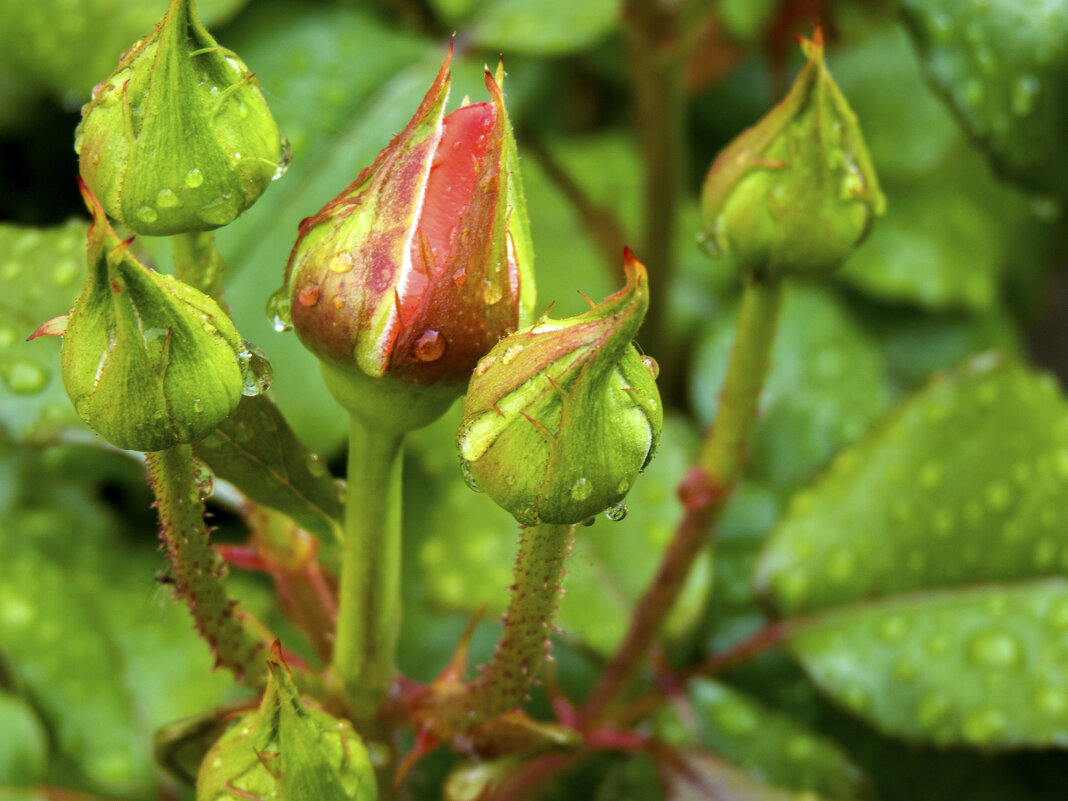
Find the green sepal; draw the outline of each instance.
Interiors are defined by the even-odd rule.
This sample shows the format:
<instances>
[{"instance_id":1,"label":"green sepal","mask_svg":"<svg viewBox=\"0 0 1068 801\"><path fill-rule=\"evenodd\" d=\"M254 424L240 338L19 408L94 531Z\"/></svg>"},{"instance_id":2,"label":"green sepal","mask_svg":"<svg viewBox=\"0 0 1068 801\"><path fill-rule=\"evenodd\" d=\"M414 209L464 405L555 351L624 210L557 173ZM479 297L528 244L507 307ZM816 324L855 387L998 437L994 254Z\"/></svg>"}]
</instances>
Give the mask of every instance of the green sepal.
<instances>
[{"instance_id":1,"label":"green sepal","mask_svg":"<svg viewBox=\"0 0 1068 801\"><path fill-rule=\"evenodd\" d=\"M503 339L477 366L467 394L458 439L459 450L475 483L524 525L580 523L621 501L655 450L664 417L654 377L632 343L649 304L645 268L628 252L625 258L628 286L589 312L560 322L544 317L533 326Z\"/></svg>"},{"instance_id":2,"label":"green sepal","mask_svg":"<svg viewBox=\"0 0 1068 801\"><path fill-rule=\"evenodd\" d=\"M865 238L875 216L884 212L885 200L855 116L824 64L822 36L818 29L812 40L801 41L808 61L787 96L768 115L728 144L711 166L702 191L702 209L706 227L700 238L713 255L732 254L745 271L769 276L825 274L837 268Z\"/></svg>"},{"instance_id":3,"label":"green sepal","mask_svg":"<svg viewBox=\"0 0 1068 801\"><path fill-rule=\"evenodd\" d=\"M239 356L245 347L232 322L213 299L172 277L151 271L135 259L110 226L99 203L86 190L86 199L95 220L88 234L88 275L66 325L61 354L63 384L79 416L111 444L129 450L156 451L178 444L194 442L209 434L233 411L241 397L243 382Z\"/></svg>"},{"instance_id":4,"label":"green sepal","mask_svg":"<svg viewBox=\"0 0 1068 801\"><path fill-rule=\"evenodd\" d=\"M92 101L85 107L76 138L81 174L109 215L139 234L164 235L210 230L231 222L257 199L287 159L287 146L275 123L254 75L234 54L220 47L197 19L193 0L171 0L167 14L152 34L125 53L116 71L94 90Z\"/></svg>"},{"instance_id":5,"label":"green sepal","mask_svg":"<svg viewBox=\"0 0 1068 801\"><path fill-rule=\"evenodd\" d=\"M280 646L276 641L270 662L268 685L259 709L240 718L215 744L204 758L197 781L197 801L236 801L253 797L266 801L316 801L348 799L352 801L376 801L377 788L374 772L366 747L349 722L307 705L302 699L283 660Z\"/></svg>"}]
</instances>

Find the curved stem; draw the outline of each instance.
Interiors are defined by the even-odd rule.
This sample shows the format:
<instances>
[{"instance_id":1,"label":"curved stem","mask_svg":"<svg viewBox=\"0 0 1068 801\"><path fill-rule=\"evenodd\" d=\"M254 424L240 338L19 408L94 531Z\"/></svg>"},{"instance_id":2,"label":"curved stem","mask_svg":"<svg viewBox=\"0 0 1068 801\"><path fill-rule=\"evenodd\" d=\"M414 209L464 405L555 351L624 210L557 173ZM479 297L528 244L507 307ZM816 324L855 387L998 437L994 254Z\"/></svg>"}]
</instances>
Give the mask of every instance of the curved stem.
<instances>
[{"instance_id":1,"label":"curved stem","mask_svg":"<svg viewBox=\"0 0 1068 801\"><path fill-rule=\"evenodd\" d=\"M638 605L625 638L587 703L585 714L596 720L620 698L643 665L698 556L710 537L713 529L743 473L746 449L757 418L759 398L767 373L782 301L782 287L779 281L750 278L745 286L733 349L716 419L707 436L697 463L690 470L678 491L685 508L683 518L653 580Z\"/></svg>"},{"instance_id":2,"label":"curved stem","mask_svg":"<svg viewBox=\"0 0 1068 801\"><path fill-rule=\"evenodd\" d=\"M194 232L174 235L170 238L176 278L196 288L215 299L221 294L225 265L221 255L216 248L214 232Z\"/></svg>"},{"instance_id":3,"label":"curved stem","mask_svg":"<svg viewBox=\"0 0 1068 801\"><path fill-rule=\"evenodd\" d=\"M346 510L339 593L337 634L333 649L332 670L341 684L356 721L366 723L374 719L391 686L400 616L401 516L402 454L403 434L367 423L358 415L350 415Z\"/></svg>"},{"instance_id":4,"label":"curved stem","mask_svg":"<svg viewBox=\"0 0 1068 801\"><path fill-rule=\"evenodd\" d=\"M503 618L504 631L488 664L482 667L477 678L468 684L433 697L429 703L431 725L441 731L456 732L471 728L517 707L526 697L535 675L551 645L550 637L566 561L571 551L575 525L542 525L520 528L520 539L509 606Z\"/></svg>"},{"instance_id":5,"label":"curved stem","mask_svg":"<svg viewBox=\"0 0 1068 801\"><path fill-rule=\"evenodd\" d=\"M181 445L165 450L146 454L149 482L156 497L163 541L173 573L177 595L185 600L200 632L215 652L218 664L232 670L237 677L254 690L261 691L265 685L267 647L274 637L250 616L239 609L237 603L228 596L222 582L227 570L224 560L211 545L208 529L204 521L204 505L201 499L191 446Z\"/></svg>"}]
</instances>

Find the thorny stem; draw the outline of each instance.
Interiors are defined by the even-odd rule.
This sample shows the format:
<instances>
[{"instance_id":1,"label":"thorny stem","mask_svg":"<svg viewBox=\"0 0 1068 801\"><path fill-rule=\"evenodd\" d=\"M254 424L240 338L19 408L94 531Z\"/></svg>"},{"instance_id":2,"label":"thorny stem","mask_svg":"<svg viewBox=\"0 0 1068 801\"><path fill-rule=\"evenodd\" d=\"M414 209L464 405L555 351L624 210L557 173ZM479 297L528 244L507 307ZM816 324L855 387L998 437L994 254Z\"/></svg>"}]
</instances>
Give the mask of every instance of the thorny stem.
<instances>
[{"instance_id":1,"label":"thorny stem","mask_svg":"<svg viewBox=\"0 0 1068 801\"><path fill-rule=\"evenodd\" d=\"M229 669L250 688L260 691L265 687L268 644L275 638L250 616L239 609L236 602L228 597L222 581L227 572L225 562L211 545L209 531L204 521L204 506L200 493L191 446L181 445L165 450L145 454L150 486L155 494L161 527L161 536L172 569L177 595L187 603L198 630L214 650L218 664Z\"/></svg>"},{"instance_id":2,"label":"thorny stem","mask_svg":"<svg viewBox=\"0 0 1068 801\"><path fill-rule=\"evenodd\" d=\"M214 232L208 231L178 234L170 237L176 278L214 298L218 298L222 291L225 265L221 255L216 248Z\"/></svg>"},{"instance_id":3,"label":"thorny stem","mask_svg":"<svg viewBox=\"0 0 1068 801\"><path fill-rule=\"evenodd\" d=\"M659 290L652 295L645 325L643 347L660 361L662 385L670 387L678 370L673 348L668 347L668 306L675 269L676 253L675 243L679 201L686 172L685 101L683 78L683 50L679 34L676 4L653 0L627 0L623 11L635 101L635 115L643 166L643 223L641 256Z\"/></svg>"},{"instance_id":4,"label":"thorny stem","mask_svg":"<svg viewBox=\"0 0 1068 801\"><path fill-rule=\"evenodd\" d=\"M566 561L571 551L575 525L542 525L521 528L510 601L503 619L504 631L488 664L482 667L476 680L431 700L433 723L451 732L462 731L494 718L518 706L527 695L535 674L550 647L550 637Z\"/></svg>"},{"instance_id":5,"label":"thorny stem","mask_svg":"<svg viewBox=\"0 0 1068 801\"><path fill-rule=\"evenodd\" d=\"M357 725L374 720L391 687L400 616L402 446L404 434L378 427L353 414L350 419L345 535L342 552L337 631L332 660L332 671L340 682Z\"/></svg>"},{"instance_id":6,"label":"thorny stem","mask_svg":"<svg viewBox=\"0 0 1068 801\"><path fill-rule=\"evenodd\" d=\"M586 706L585 713L591 720L599 719L619 699L642 666L668 614L676 601L694 563L706 543L743 473L746 450L757 416L759 398L770 363L770 357L782 301L782 285L776 280L761 281L751 277L744 289L734 344L715 422L707 436L697 463L690 470L678 490L684 506L684 516L652 582L638 605L620 649L606 669Z\"/></svg>"}]
</instances>

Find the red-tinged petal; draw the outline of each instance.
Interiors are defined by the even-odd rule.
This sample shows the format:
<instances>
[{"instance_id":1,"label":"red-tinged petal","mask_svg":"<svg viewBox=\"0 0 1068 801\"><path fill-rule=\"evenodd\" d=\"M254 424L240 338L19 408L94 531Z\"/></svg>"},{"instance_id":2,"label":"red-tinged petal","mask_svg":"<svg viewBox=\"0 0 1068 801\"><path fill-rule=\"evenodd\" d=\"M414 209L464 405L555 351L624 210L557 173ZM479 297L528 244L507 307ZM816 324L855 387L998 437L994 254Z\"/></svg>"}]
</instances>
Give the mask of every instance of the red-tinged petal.
<instances>
[{"instance_id":1,"label":"red-tinged petal","mask_svg":"<svg viewBox=\"0 0 1068 801\"><path fill-rule=\"evenodd\" d=\"M69 318L69 314L51 318L40 325L26 340L31 341L41 336L62 336L65 332Z\"/></svg>"}]
</instances>

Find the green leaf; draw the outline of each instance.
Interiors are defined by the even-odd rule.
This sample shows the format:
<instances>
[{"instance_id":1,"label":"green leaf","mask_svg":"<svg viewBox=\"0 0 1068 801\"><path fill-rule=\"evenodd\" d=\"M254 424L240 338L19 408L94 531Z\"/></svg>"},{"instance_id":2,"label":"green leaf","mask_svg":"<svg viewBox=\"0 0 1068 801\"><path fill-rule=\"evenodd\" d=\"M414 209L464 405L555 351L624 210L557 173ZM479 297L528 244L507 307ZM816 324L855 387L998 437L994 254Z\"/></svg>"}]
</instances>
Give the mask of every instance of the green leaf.
<instances>
[{"instance_id":1,"label":"green leaf","mask_svg":"<svg viewBox=\"0 0 1068 801\"><path fill-rule=\"evenodd\" d=\"M138 38L146 36L162 18L169 0L80 0L76 4L58 0L10 0L0 5L0 61L11 67L28 82L73 105L86 100L93 85L107 77L115 68L123 51L131 47ZM197 5L205 24L212 25L231 15L248 0L201 0Z\"/></svg>"},{"instance_id":2,"label":"green leaf","mask_svg":"<svg viewBox=\"0 0 1068 801\"><path fill-rule=\"evenodd\" d=\"M26 786L42 781L49 751L48 737L42 723L28 704L17 696L0 691L0 721L4 722L0 730L0 786Z\"/></svg>"},{"instance_id":3,"label":"green leaf","mask_svg":"<svg viewBox=\"0 0 1068 801\"><path fill-rule=\"evenodd\" d=\"M711 798L720 801L820 801L819 797L812 793L796 794L761 782L714 754L694 748L673 751L669 758L661 758L658 762L658 771L665 790L664 801L706 801Z\"/></svg>"},{"instance_id":4,"label":"green leaf","mask_svg":"<svg viewBox=\"0 0 1068 801\"><path fill-rule=\"evenodd\" d=\"M234 412L212 433L195 445L194 454L210 466L217 476L232 483L253 501L281 511L288 515L302 528L328 543L339 542L342 509L338 483L331 475L326 465L297 438L274 403L263 395L243 396Z\"/></svg>"},{"instance_id":5,"label":"green leaf","mask_svg":"<svg viewBox=\"0 0 1068 801\"><path fill-rule=\"evenodd\" d=\"M1058 0L1035 6L1008 0L989 0L979 5L965 0L902 0L903 18L918 47L927 76L942 95L969 135L985 149L999 172L1030 189L1064 195L1068 190L1068 121L1063 112L1068 100L1068 3Z\"/></svg>"},{"instance_id":6,"label":"green leaf","mask_svg":"<svg viewBox=\"0 0 1068 801\"><path fill-rule=\"evenodd\" d=\"M1065 521L1063 494L1068 475L1068 407L1051 379L991 354L978 357L953 373L939 377L857 445L845 451L812 487L796 495L764 550L756 574L756 585L780 614L793 615L863 599L919 589L1060 574L1068 557L1059 538Z\"/></svg>"},{"instance_id":7,"label":"green leaf","mask_svg":"<svg viewBox=\"0 0 1068 801\"><path fill-rule=\"evenodd\" d=\"M492 51L547 56L560 55L584 49L598 42L615 26L620 14L622 0L588 0L580 3L558 0L436 0L434 4L439 12L455 24L459 24L462 35L469 36L480 46Z\"/></svg>"},{"instance_id":8,"label":"green leaf","mask_svg":"<svg viewBox=\"0 0 1068 801\"><path fill-rule=\"evenodd\" d=\"M1068 746L1068 580L1060 578L1009 585L960 588L893 598L839 609L797 623L788 643L815 682L838 702L875 723L880 730L916 741L989 747Z\"/></svg>"},{"instance_id":9,"label":"green leaf","mask_svg":"<svg viewBox=\"0 0 1068 801\"><path fill-rule=\"evenodd\" d=\"M829 460L836 451L862 434L889 406L892 391L880 353L848 309L833 292L800 284L788 288L767 378L761 400L761 413L750 448L752 457L750 476L779 487L796 486ZM695 359L692 398L700 420L706 423L714 419L718 396L726 373L737 312L718 318L700 342Z\"/></svg>"},{"instance_id":10,"label":"green leaf","mask_svg":"<svg viewBox=\"0 0 1068 801\"><path fill-rule=\"evenodd\" d=\"M0 456L14 491L0 521L0 642L15 682L54 736L47 782L121 797L147 797L156 791L159 777L150 756L153 728L221 701L233 682L223 673L212 674L210 652L194 635L187 613L170 600L170 591L153 585L153 576L162 563L153 541L130 542L117 521L103 511L82 487L64 480L38 456L12 449Z\"/></svg>"},{"instance_id":11,"label":"green leaf","mask_svg":"<svg viewBox=\"0 0 1068 801\"><path fill-rule=\"evenodd\" d=\"M775 711L743 693L719 682L700 679L688 683L686 697L676 701L674 707L665 709L658 722L662 736L679 745L697 744L716 753L757 777L783 787L816 792L832 798L857 798L868 794L864 774L837 746L784 714Z\"/></svg>"},{"instance_id":12,"label":"green leaf","mask_svg":"<svg viewBox=\"0 0 1068 801\"><path fill-rule=\"evenodd\" d=\"M86 222L72 220L64 226L42 229L0 223L0 381L6 391L0 393L0 422L23 437L69 426L84 427L71 406L59 377L60 340L55 337L41 337L31 342L25 340L46 320L69 312L77 294L85 268Z\"/></svg>"}]
</instances>

